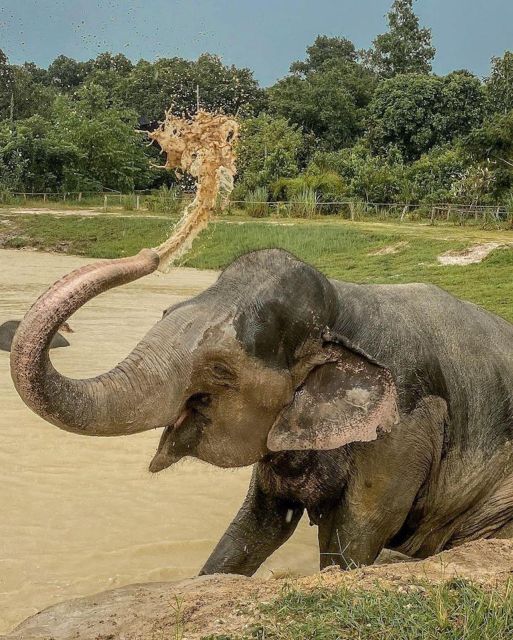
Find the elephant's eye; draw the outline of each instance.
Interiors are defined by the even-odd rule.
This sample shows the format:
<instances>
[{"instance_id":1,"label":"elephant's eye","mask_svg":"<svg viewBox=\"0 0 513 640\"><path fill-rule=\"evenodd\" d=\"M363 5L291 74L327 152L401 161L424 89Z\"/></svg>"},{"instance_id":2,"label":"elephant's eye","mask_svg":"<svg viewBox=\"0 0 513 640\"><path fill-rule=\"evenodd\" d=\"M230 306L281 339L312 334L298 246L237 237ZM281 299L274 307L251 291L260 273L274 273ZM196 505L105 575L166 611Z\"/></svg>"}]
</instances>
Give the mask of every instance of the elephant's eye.
<instances>
[{"instance_id":1,"label":"elephant's eye","mask_svg":"<svg viewBox=\"0 0 513 640\"><path fill-rule=\"evenodd\" d=\"M222 362L214 362L209 366L208 373L209 381L216 385L233 388L237 386L237 377L234 371L229 366Z\"/></svg>"}]
</instances>

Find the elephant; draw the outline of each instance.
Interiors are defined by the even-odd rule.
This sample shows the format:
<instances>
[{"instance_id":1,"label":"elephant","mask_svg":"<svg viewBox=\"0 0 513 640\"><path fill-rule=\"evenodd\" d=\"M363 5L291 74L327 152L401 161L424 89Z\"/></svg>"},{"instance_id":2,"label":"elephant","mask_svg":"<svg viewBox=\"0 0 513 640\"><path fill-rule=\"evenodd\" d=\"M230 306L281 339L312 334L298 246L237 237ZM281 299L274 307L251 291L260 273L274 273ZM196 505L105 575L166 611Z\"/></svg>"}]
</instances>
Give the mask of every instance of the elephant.
<instances>
[{"instance_id":1,"label":"elephant","mask_svg":"<svg viewBox=\"0 0 513 640\"><path fill-rule=\"evenodd\" d=\"M254 465L247 497L200 572L250 575L291 536L304 512L318 529L320 568L336 565L344 569L373 563L384 546L418 559L481 537L513 537L513 325L474 304L462 301L436 286L425 284L378 285L344 282L331 279L282 249L267 249L244 254L227 267L212 286L192 299L171 306L128 356L111 371L87 380L69 379L56 372L48 357L48 346L58 326L88 300L102 292L155 271L159 258L153 250L143 250L137 256L86 266L60 280L29 310L14 340L10 366L14 383L23 400L44 419L67 431L90 436L126 435L156 428L164 429L149 471L157 474L188 455L224 469Z\"/></svg>"},{"instance_id":2,"label":"elephant","mask_svg":"<svg viewBox=\"0 0 513 640\"><path fill-rule=\"evenodd\" d=\"M11 345L16 331L21 321L17 320L9 320L0 325L0 350L10 352L11 350ZM70 346L70 343L60 333L56 333L50 344L50 348L60 348ZM66 322L59 328L68 333L72 333L73 331Z\"/></svg>"}]
</instances>

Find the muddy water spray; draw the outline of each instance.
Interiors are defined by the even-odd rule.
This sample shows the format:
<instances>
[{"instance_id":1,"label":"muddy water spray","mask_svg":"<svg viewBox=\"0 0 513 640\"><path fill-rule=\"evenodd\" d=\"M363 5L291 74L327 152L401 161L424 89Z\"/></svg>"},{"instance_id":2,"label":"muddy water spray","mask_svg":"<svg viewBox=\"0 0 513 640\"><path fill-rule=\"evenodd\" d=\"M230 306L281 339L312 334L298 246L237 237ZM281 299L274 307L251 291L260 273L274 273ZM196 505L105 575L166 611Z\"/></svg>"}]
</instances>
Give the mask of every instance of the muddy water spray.
<instances>
[{"instance_id":1,"label":"muddy water spray","mask_svg":"<svg viewBox=\"0 0 513 640\"><path fill-rule=\"evenodd\" d=\"M225 206L232 190L236 172L234 144L239 134L239 126L236 120L221 114L213 114L200 110L195 116L188 120L174 116L168 112L164 121L157 130L147 134L151 139L157 142L167 155L167 160L163 168L187 172L197 180L197 188L194 200L185 209L182 217L172 234L165 242L155 249L160 258L159 270L165 271L171 263L185 253L190 247L194 239L207 225L218 203L219 197L221 207Z\"/></svg>"}]
</instances>

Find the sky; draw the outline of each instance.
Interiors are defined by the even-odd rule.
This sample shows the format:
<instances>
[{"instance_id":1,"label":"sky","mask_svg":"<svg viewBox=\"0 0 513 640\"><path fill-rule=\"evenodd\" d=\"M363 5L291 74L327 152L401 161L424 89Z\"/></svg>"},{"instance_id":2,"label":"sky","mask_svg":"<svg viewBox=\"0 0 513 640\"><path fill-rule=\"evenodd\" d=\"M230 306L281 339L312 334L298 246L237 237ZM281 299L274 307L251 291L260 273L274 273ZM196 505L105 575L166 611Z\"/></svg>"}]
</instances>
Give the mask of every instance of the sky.
<instances>
[{"instance_id":1,"label":"sky","mask_svg":"<svg viewBox=\"0 0 513 640\"><path fill-rule=\"evenodd\" d=\"M45 67L60 53L84 61L104 51L121 52L132 60L179 56L192 60L205 51L219 55L225 63L250 68L265 87L286 74L291 62L305 57L305 50L318 34L349 37L358 48L368 47L375 36L386 30L386 14L393 0L0 0L0 46L13 64L31 61ZM414 6L423 24L432 28L437 53L433 71L443 74L456 69L466 68L481 76L487 75L491 57L502 55L506 49L513 49L513 0L418 0Z\"/></svg>"}]
</instances>

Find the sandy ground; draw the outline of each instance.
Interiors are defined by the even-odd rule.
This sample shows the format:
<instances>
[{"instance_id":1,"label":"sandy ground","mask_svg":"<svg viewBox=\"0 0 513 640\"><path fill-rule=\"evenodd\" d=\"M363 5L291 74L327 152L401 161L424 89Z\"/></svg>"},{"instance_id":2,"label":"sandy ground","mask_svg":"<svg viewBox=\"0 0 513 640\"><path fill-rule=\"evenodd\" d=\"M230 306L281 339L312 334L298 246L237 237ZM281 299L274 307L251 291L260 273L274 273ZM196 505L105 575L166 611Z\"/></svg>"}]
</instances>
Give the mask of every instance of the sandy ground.
<instances>
[{"instance_id":1,"label":"sandy ground","mask_svg":"<svg viewBox=\"0 0 513 640\"><path fill-rule=\"evenodd\" d=\"M438 262L445 266L451 266L455 265L464 266L471 264L476 264L481 262L497 249L502 248L511 248L512 244L506 244L498 242L487 242L489 243L478 244L459 251L449 251L443 254L438 257Z\"/></svg>"},{"instance_id":2,"label":"sandy ground","mask_svg":"<svg viewBox=\"0 0 513 640\"><path fill-rule=\"evenodd\" d=\"M393 589L412 589L416 583L439 582L461 576L488 587L500 588L513 577L513 541L491 540L472 543L419 562L411 562L369 567L347 572L331 569L307 578L262 580L233 576L208 576L172 584L168 583L136 585L57 605L27 620L5 640L67 640L71 638L75 640L159 640L163 638L181 638L185 640L196 640L212 634L241 634L258 619L257 604L279 596L284 586L291 585L303 591L324 587L333 589L342 586L373 589L377 584Z\"/></svg>"},{"instance_id":3,"label":"sandy ground","mask_svg":"<svg viewBox=\"0 0 513 640\"><path fill-rule=\"evenodd\" d=\"M161 435L157 430L124 438L86 438L64 432L40 420L19 399L10 380L8 354L0 351L0 634L10 629L22 619L53 603L132 583L185 579L197 573L243 501L249 481L250 470L225 471L189 459L155 477L146 471ZM69 321L75 333L67 335L72 347L52 351L52 361L61 372L76 377L95 375L110 368L125 356L169 305L201 291L215 280L216 273L177 268L166 275L154 275L107 293L85 306ZM36 296L63 274L91 260L76 257L25 251L0 250L0 322L21 318ZM315 572L318 566L315 529L303 521L292 539L261 568L260 576L291 571L299 576Z\"/></svg>"}]
</instances>

